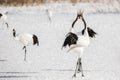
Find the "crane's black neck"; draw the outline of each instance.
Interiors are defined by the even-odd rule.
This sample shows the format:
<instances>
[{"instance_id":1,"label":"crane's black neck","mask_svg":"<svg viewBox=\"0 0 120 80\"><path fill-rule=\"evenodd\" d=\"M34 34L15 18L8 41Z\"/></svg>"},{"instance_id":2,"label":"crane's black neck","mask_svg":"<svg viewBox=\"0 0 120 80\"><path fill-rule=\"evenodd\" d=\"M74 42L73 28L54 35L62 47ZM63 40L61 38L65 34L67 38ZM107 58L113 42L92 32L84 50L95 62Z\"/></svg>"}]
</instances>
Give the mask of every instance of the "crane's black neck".
<instances>
[{"instance_id":1,"label":"crane's black neck","mask_svg":"<svg viewBox=\"0 0 120 80\"><path fill-rule=\"evenodd\" d=\"M78 14L75 20L72 24L72 27L73 29L74 25L78 19L79 18Z\"/></svg>"},{"instance_id":2,"label":"crane's black neck","mask_svg":"<svg viewBox=\"0 0 120 80\"><path fill-rule=\"evenodd\" d=\"M82 16L82 20L84 24L84 29L82 31L82 36L84 34L86 29L87 29L86 23L83 17Z\"/></svg>"},{"instance_id":3,"label":"crane's black neck","mask_svg":"<svg viewBox=\"0 0 120 80\"><path fill-rule=\"evenodd\" d=\"M13 36L16 37L16 32L14 28L13 31Z\"/></svg>"},{"instance_id":4,"label":"crane's black neck","mask_svg":"<svg viewBox=\"0 0 120 80\"><path fill-rule=\"evenodd\" d=\"M82 31L82 36L84 34L86 29L87 29L87 26L84 18L83 15L77 15L76 19L75 20L72 24L72 29L74 26L74 25L79 18L80 20L80 16L81 17L84 24L84 29Z\"/></svg>"}]
</instances>

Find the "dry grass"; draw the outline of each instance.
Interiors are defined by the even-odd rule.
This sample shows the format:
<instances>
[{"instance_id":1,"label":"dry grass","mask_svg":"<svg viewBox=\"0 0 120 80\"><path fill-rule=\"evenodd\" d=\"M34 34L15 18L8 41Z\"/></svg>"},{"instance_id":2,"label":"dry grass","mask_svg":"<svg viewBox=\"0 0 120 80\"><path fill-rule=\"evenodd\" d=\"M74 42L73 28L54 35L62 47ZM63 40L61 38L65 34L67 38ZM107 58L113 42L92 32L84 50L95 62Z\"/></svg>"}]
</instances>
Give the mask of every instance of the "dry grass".
<instances>
[{"instance_id":1,"label":"dry grass","mask_svg":"<svg viewBox=\"0 0 120 80\"><path fill-rule=\"evenodd\" d=\"M44 3L46 1L44 0L0 0L0 5L6 5L11 6L11 5L15 6L20 5L30 5L36 3L41 4L39 3Z\"/></svg>"},{"instance_id":2,"label":"dry grass","mask_svg":"<svg viewBox=\"0 0 120 80\"><path fill-rule=\"evenodd\" d=\"M115 1L113 0L0 0L0 5L10 6L13 5L11 6L25 5L31 5L35 3L40 4L52 2L65 2L63 1L67 2L66 1L76 4L74 3L81 2L90 2L97 3L95 2L106 3L107 4L113 2L111 1ZM120 2L120 0L116 0L116 1Z\"/></svg>"}]
</instances>

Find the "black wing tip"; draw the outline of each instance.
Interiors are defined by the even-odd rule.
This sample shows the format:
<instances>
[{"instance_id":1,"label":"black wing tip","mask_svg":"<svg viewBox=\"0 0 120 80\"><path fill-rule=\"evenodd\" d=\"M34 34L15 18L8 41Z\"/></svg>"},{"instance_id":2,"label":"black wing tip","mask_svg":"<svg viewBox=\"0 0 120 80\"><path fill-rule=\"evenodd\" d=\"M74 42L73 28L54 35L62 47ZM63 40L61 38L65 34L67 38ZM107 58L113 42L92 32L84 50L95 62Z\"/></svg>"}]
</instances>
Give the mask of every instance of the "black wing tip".
<instances>
[{"instance_id":1,"label":"black wing tip","mask_svg":"<svg viewBox=\"0 0 120 80\"><path fill-rule=\"evenodd\" d=\"M37 36L33 34L33 45L37 44L38 47L39 45L38 37Z\"/></svg>"},{"instance_id":2,"label":"black wing tip","mask_svg":"<svg viewBox=\"0 0 120 80\"><path fill-rule=\"evenodd\" d=\"M72 44L76 44L78 39L77 35L71 32L69 32L66 36L65 40L63 44L62 48L66 48L64 47L68 46L70 47Z\"/></svg>"},{"instance_id":3,"label":"black wing tip","mask_svg":"<svg viewBox=\"0 0 120 80\"><path fill-rule=\"evenodd\" d=\"M95 36L99 33L97 33L92 29L89 27L87 27L88 31L89 37L94 38L95 38Z\"/></svg>"}]
</instances>

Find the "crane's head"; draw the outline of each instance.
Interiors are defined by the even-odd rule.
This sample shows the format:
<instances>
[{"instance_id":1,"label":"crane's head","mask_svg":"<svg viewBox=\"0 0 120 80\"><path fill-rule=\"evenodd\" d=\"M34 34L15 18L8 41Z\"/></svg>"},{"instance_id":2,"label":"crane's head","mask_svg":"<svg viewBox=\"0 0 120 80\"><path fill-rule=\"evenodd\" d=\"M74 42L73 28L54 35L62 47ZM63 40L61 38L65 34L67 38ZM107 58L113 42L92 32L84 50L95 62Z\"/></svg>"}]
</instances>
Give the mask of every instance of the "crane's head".
<instances>
[{"instance_id":1,"label":"crane's head","mask_svg":"<svg viewBox=\"0 0 120 80\"><path fill-rule=\"evenodd\" d=\"M13 29L13 32L15 32L15 29Z\"/></svg>"},{"instance_id":2,"label":"crane's head","mask_svg":"<svg viewBox=\"0 0 120 80\"><path fill-rule=\"evenodd\" d=\"M79 19L83 18L83 10L82 12L81 10L77 12L77 18Z\"/></svg>"}]
</instances>

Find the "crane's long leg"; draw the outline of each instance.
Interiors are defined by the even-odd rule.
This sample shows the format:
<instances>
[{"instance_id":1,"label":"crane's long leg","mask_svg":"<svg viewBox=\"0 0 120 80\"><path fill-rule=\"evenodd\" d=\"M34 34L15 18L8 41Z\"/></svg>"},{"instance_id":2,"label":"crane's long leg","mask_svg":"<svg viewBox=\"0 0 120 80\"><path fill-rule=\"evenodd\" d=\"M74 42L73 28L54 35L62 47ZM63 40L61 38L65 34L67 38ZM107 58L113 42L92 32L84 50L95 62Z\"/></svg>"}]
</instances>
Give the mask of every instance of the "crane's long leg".
<instances>
[{"instance_id":1,"label":"crane's long leg","mask_svg":"<svg viewBox=\"0 0 120 80\"><path fill-rule=\"evenodd\" d=\"M77 69L78 71L78 66L79 62L77 60L77 62L74 75L72 76L75 77L76 77Z\"/></svg>"},{"instance_id":2,"label":"crane's long leg","mask_svg":"<svg viewBox=\"0 0 120 80\"><path fill-rule=\"evenodd\" d=\"M79 68L82 74L82 77L84 77L82 66L81 58L79 58Z\"/></svg>"},{"instance_id":3,"label":"crane's long leg","mask_svg":"<svg viewBox=\"0 0 120 80\"><path fill-rule=\"evenodd\" d=\"M49 20L51 23L51 18L49 16Z\"/></svg>"},{"instance_id":4,"label":"crane's long leg","mask_svg":"<svg viewBox=\"0 0 120 80\"><path fill-rule=\"evenodd\" d=\"M24 61L26 61L26 55L27 49L26 51L26 46L24 46L23 49L25 49Z\"/></svg>"},{"instance_id":5,"label":"crane's long leg","mask_svg":"<svg viewBox=\"0 0 120 80\"><path fill-rule=\"evenodd\" d=\"M81 58L79 58L78 61L78 73L81 72Z\"/></svg>"},{"instance_id":6,"label":"crane's long leg","mask_svg":"<svg viewBox=\"0 0 120 80\"><path fill-rule=\"evenodd\" d=\"M76 77L76 73L82 72L80 73L82 73L82 77L84 77L82 66L81 58L79 58L77 62L75 72L73 76L74 77Z\"/></svg>"}]
</instances>

